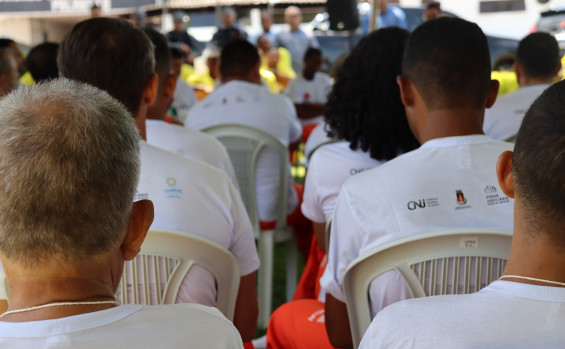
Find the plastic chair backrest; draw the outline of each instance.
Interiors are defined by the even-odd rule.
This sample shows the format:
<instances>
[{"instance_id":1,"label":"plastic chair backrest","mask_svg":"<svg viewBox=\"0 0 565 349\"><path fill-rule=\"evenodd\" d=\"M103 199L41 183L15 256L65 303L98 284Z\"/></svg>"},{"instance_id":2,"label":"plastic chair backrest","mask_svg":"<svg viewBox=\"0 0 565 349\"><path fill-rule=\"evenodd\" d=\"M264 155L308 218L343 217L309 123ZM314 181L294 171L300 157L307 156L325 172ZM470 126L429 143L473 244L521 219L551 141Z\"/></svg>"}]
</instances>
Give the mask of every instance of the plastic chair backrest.
<instances>
[{"instance_id":1,"label":"plastic chair backrest","mask_svg":"<svg viewBox=\"0 0 565 349\"><path fill-rule=\"evenodd\" d=\"M371 321L369 298L369 288L372 281L380 275L391 270L396 270L404 279L414 298L436 295L468 293L476 292L498 278L502 273L510 252L512 233L482 229L463 229L418 235L388 243L354 260L345 272L343 284L353 338L354 348L358 347L361 340Z\"/></svg>"},{"instance_id":2,"label":"plastic chair backrest","mask_svg":"<svg viewBox=\"0 0 565 349\"><path fill-rule=\"evenodd\" d=\"M141 248L140 254L133 260L125 263L120 287L117 295L121 298L122 304L174 304L183 280L190 268L194 265L198 265L204 268L215 277L217 288L217 302L216 306L229 320L233 319L240 278L239 264L233 255L223 247L215 243L191 234L165 230L150 230Z\"/></svg>"},{"instance_id":3,"label":"plastic chair backrest","mask_svg":"<svg viewBox=\"0 0 565 349\"><path fill-rule=\"evenodd\" d=\"M201 131L218 139L226 148L235 170L242 198L253 226L256 238L259 233L259 220L255 187L256 181L256 170L257 160L260 152L266 148L275 152L279 159L279 175L276 225L276 229L286 226L288 190L289 163L288 158L288 149L276 136L257 128L239 124L223 124L204 129Z\"/></svg>"}]
</instances>

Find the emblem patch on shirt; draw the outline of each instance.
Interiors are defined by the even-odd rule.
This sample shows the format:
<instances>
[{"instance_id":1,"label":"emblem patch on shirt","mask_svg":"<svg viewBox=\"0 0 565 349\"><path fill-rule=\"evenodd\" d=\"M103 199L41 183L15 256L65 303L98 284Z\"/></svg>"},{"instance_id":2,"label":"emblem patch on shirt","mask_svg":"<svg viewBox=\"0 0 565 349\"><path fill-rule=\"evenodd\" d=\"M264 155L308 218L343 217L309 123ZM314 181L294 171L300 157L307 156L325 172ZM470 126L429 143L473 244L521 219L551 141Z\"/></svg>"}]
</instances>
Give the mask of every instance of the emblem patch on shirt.
<instances>
[{"instance_id":1,"label":"emblem patch on shirt","mask_svg":"<svg viewBox=\"0 0 565 349\"><path fill-rule=\"evenodd\" d=\"M454 208L457 210L468 208L471 208L471 206L467 204L467 199L466 199L462 190L456 190L456 201L458 205L458 206Z\"/></svg>"},{"instance_id":2,"label":"emblem patch on shirt","mask_svg":"<svg viewBox=\"0 0 565 349\"><path fill-rule=\"evenodd\" d=\"M168 188L164 188L164 192L167 198L181 198L182 190L177 188L177 183L176 179L172 177L168 177L166 180L166 184Z\"/></svg>"},{"instance_id":3,"label":"emblem patch on shirt","mask_svg":"<svg viewBox=\"0 0 565 349\"><path fill-rule=\"evenodd\" d=\"M412 211L420 208L421 209L428 207L434 207L439 206L439 202L437 197L433 198L421 199L418 200L410 201L407 204L407 206L408 210Z\"/></svg>"},{"instance_id":4,"label":"emblem patch on shirt","mask_svg":"<svg viewBox=\"0 0 565 349\"><path fill-rule=\"evenodd\" d=\"M491 206L499 204L509 203L511 201L510 200L507 196L503 195L499 195L496 187L491 185L487 185L484 189L485 199L487 203L488 206Z\"/></svg>"}]
</instances>

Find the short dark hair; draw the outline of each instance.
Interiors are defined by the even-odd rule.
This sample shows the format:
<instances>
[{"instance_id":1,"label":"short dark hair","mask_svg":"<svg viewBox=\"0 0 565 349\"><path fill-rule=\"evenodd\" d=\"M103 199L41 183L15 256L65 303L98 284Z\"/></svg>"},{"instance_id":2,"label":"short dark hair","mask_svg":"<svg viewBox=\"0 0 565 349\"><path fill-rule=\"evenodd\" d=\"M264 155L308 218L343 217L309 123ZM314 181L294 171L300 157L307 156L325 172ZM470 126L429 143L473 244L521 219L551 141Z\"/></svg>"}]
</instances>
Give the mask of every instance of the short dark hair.
<instances>
[{"instance_id":1,"label":"short dark hair","mask_svg":"<svg viewBox=\"0 0 565 349\"><path fill-rule=\"evenodd\" d=\"M441 6L439 2L435 1L429 1L423 5L425 9L435 8L439 10L441 10Z\"/></svg>"},{"instance_id":2,"label":"short dark hair","mask_svg":"<svg viewBox=\"0 0 565 349\"><path fill-rule=\"evenodd\" d=\"M154 29L150 28L144 28L143 30L150 39L154 45L155 67L155 71L158 75L159 81L159 93L160 93L164 85L167 78L171 72L171 52L167 40L165 36Z\"/></svg>"},{"instance_id":3,"label":"short dark hair","mask_svg":"<svg viewBox=\"0 0 565 349\"><path fill-rule=\"evenodd\" d=\"M12 44L16 44L15 41L9 38L0 38L0 48L10 48L10 47Z\"/></svg>"},{"instance_id":4,"label":"short dark hair","mask_svg":"<svg viewBox=\"0 0 565 349\"><path fill-rule=\"evenodd\" d=\"M521 202L526 209L526 218L528 223L538 227L559 222L559 226L553 226L559 234L558 241L565 246L565 237L562 227L565 222L565 178L564 174L565 164L565 80L551 85L530 107L523 120L516 139L514 150L512 170L515 189L522 201Z\"/></svg>"},{"instance_id":5,"label":"short dark hair","mask_svg":"<svg viewBox=\"0 0 565 349\"><path fill-rule=\"evenodd\" d=\"M58 50L60 45L56 43L47 42L38 45L32 48L29 53L26 62L27 67L35 82L39 82L47 80L58 78L57 57Z\"/></svg>"},{"instance_id":6,"label":"short dark hair","mask_svg":"<svg viewBox=\"0 0 565 349\"><path fill-rule=\"evenodd\" d=\"M170 50L171 58L179 59L183 59L185 56L185 55L180 48L169 45Z\"/></svg>"},{"instance_id":7,"label":"short dark hair","mask_svg":"<svg viewBox=\"0 0 565 349\"><path fill-rule=\"evenodd\" d=\"M543 32L536 32L528 35L519 42L516 58L526 76L536 78L552 78L556 73L557 68L560 59L559 54L559 46L556 39L551 34Z\"/></svg>"},{"instance_id":8,"label":"short dark hair","mask_svg":"<svg viewBox=\"0 0 565 349\"><path fill-rule=\"evenodd\" d=\"M427 21L415 29L410 36L404 56L402 72L405 77L411 80L422 97L428 109L433 110L458 107L472 107L478 109L482 109L489 90L491 78L491 68L489 48L486 36L476 24L455 17L444 17L431 21Z\"/></svg>"},{"instance_id":9,"label":"short dark hair","mask_svg":"<svg viewBox=\"0 0 565 349\"><path fill-rule=\"evenodd\" d=\"M237 39L229 42L222 48L220 59L220 72L223 78L229 78L248 74L255 66L259 62L260 58L256 48L246 40Z\"/></svg>"},{"instance_id":10,"label":"short dark hair","mask_svg":"<svg viewBox=\"0 0 565 349\"><path fill-rule=\"evenodd\" d=\"M320 56L322 56L322 52L320 49L312 47L309 47L306 51L304 55L303 60L305 61L311 57L315 55Z\"/></svg>"},{"instance_id":11,"label":"short dark hair","mask_svg":"<svg viewBox=\"0 0 565 349\"><path fill-rule=\"evenodd\" d=\"M349 141L351 150L360 149L369 153L372 158L379 160L390 160L399 154L413 150L419 146L409 127L396 80L401 71L402 56L409 33L402 28L392 27L374 31L363 38L351 52L345 61L329 96L325 118L329 136Z\"/></svg>"},{"instance_id":12,"label":"short dark hair","mask_svg":"<svg viewBox=\"0 0 565 349\"><path fill-rule=\"evenodd\" d=\"M58 59L58 67L62 76L91 84L106 91L125 105L128 110L134 115L138 112L143 93L154 71L155 62L152 43L146 35L127 21L115 18L92 18L77 24L61 43Z\"/></svg>"}]
</instances>

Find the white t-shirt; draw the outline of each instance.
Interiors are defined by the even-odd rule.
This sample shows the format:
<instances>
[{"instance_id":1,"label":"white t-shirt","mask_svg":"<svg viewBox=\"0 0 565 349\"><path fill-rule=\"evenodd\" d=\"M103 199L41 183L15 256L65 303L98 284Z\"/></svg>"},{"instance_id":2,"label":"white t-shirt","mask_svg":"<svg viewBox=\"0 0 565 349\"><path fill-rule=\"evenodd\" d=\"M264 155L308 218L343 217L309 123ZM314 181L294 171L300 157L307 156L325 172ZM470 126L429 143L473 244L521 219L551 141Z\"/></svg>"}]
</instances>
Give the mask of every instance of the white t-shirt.
<instances>
[{"instance_id":1,"label":"white t-shirt","mask_svg":"<svg viewBox=\"0 0 565 349\"><path fill-rule=\"evenodd\" d=\"M16 323L0 321L0 348L90 348L94 349L109 348L213 348L221 349L232 348L243 348L241 338L236 328L217 309L194 304L180 304L176 305L151 306L139 305L126 305L95 312L57 319Z\"/></svg>"},{"instance_id":2,"label":"white t-shirt","mask_svg":"<svg viewBox=\"0 0 565 349\"><path fill-rule=\"evenodd\" d=\"M541 286L505 281L496 281L477 293L468 295L452 295L420 298L399 302L386 308L376 316L362 340L359 349L388 348L497 348L517 349L536 348L563 348L565 344L565 288Z\"/></svg>"},{"instance_id":3,"label":"white t-shirt","mask_svg":"<svg viewBox=\"0 0 565 349\"><path fill-rule=\"evenodd\" d=\"M513 144L495 141L484 135L440 138L428 141L418 149L402 155L376 168L354 176L345 182L338 197L333 217L328 255L328 265L320 282L322 287L335 298L344 302L343 289L343 278L345 271L354 259L379 246L388 242L423 233L462 228L485 228L512 232L513 214L513 200L505 196L499 187L495 169L498 156L504 151L513 149ZM389 304L410 297L410 293L398 273L389 271L371 284L370 292L373 315Z\"/></svg>"},{"instance_id":4,"label":"white t-shirt","mask_svg":"<svg viewBox=\"0 0 565 349\"><path fill-rule=\"evenodd\" d=\"M176 116L180 121L185 122L187 114L189 110L197 101L194 89L185 81L184 81L180 76L177 80L176 87L174 92L173 99L171 106L171 110L174 108L176 111Z\"/></svg>"},{"instance_id":5,"label":"white t-shirt","mask_svg":"<svg viewBox=\"0 0 565 349\"><path fill-rule=\"evenodd\" d=\"M169 152L150 145L141 141L141 166L140 177L135 200L148 199L154 202L155 213L152 228L168 229L187 232L210 240L229 250L238 260L242 277L258 270L259 262L252 229L247 213L239 194L225 173L211 166L194 160L183 158ZM181 287L177 302L192 302L212 306L216 304L216 291L214 277L203 268L195 266L189 271Z\"/></svg>"},{"instance_id":6,"label":"white t-shirt","mask_svg":"<svg viewBox=\"0 0 565 349\"><path fill-rule=\"evenodd\" d=\"M523 87L512 93L503 96L496 100L495 104L490 108L485 110L483 129L485 134L497 140L503 140L517 133L521 124L523 117L531 105L535 100L550 85L544 84L531 86Z\"/></svg>"},{"instance_id":7,"label":"white t-shirt","mask_svg":"<svg viewBox=\"0 0 565 349\"><path fill-rule=\"evenodd\" d=\"M230 123L247 125L261 129L274 135L286 146L300 138L302 130L300 123L297 118L295 108L289 99L285 96L272 94L263 86L243 81L230 81L215 90L203 100L197 103L190 111L184 127L200 130L212 126ZM278 156L270 149L265 149L259 154L256 175L256 187L259 216L262 221L273 221L276 217L276 198L278 190ZM298 201L296 194L291 185L289 185L288 204L288 212L292 212L297 205ZM292 177L289 170L288 180L291 184Z\"/></svg>"},{"instance_id":8,"label":"white t-shirt","mask_svg":"<svg viewBox=\"0 0 565 349\"><path fill-rule=\"evenodd\" d=\"M203 162L219 169L227 174L237 189L237 182L234 170L227 152L224 146L214 138L203 133L177 125L169 124L161 120L146 119L146 129L147 143L162 149L169 151L183 157Z\"/></svg>"},{"instance_id":9,"label":"white t-shirt","mask_svg":"<svg viewBox=\"0 0 565 349\"><path fill-rule=\"evenodd\" d=\"M313 129L304 146L304 153L307 160L311 157L311 153L321 144L327 142L331 140L331 138L327 136L327 132L325 131L326 121L321 122Z\"/></svg>"},{"instance_id":10,"label":"white t-shirt","mask_svg":"<svg viewBox=\"0 0 565 349\"><path fill-rule=\"evenodd\" d=\"M335 203L340 190L344 182L350 177L381 164L381 162L370 157L369 153L358 150L354 151L349 148L350 142L341 141L343 142L332 143L324 145L315 151L310 161L304 187L303 202L301 206L302 212L306 217L314 222L323 223L327 222L332 215L335 207Z\"/></svg>"},{"instance_id":11,"label":"white t-shirt","mask_svg":"<svg viewBox=\"0 0 565 349\"><path fill-rule=\"evenodd\" d=\"M321 72L316 72L314 76L313 80L306 80L302 74L297 75L297 77L290 82L285 91L285 93L294 103L301 104L306 103L319 104L323 104L327 103L328 95L332 87L332 82L330 77L328 74ZM302 124L307 125L305 124L319 123L323 121L323 114L317 117L308 119L300 120Z\"/></svg>"}]
</instances>

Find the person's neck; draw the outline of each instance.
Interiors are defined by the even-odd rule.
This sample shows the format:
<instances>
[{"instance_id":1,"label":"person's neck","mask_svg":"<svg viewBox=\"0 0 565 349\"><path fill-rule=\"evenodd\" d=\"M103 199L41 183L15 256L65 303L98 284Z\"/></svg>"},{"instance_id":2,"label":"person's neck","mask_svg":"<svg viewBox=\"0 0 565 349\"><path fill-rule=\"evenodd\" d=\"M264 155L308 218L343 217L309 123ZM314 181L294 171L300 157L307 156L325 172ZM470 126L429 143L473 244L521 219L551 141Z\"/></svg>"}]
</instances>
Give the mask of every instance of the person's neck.
<instances>
[{"instance_id":1,"label":"person's neck","mask_svg":"<svg viewBox=\"0 0 565 349\"><path fill-rule=\"evenodd\" d=\"M157 101L154 105L148 108L146 118L148 120L158 120L165 121L166 113L166 109L163 113L163 108L161 108Z\"/></svg>"},{"instance_id":2,"label":"person's neck","mask_svg":"<svg viewBox=\"0 0 565 349\"><path fill-rule=\"evenodd\" d=\"M515 204L514 231L511 252L505 269L503 275L513 275L522 276L557 282L565 283L565 255L564 247L556 244L550 237L553 236L560 236L561 232L549 231L540 231L540 227L536 228L525 223L519 211L522 206L517 198ZM546 286L556 286L553 284L541 281L508 278L504 280ZM560 225L556 225L559 227L554 230L561 230Z\"/></svg>"},{"instance_id":3,"label":"person's neck","mask_svg":"<svg viewBox=\"0 0 565 349\"><path fill-rule=\"evenodd\" d=\"M141 106L140 109L134 117L140 136L141 140L146 140L146 124L145 124L147 117L147 106Z\"/></svg>"},{"instance_id":4,"label":"person's neck","mask_svg":"<svg viewBox=\"0 0 565 349\"><path fill-rule=\"evenodd\" d=\"M316 72L314 71L315 72L308 71L304 71L303 74L303 76L306 80L311 81L313 80Z\"/></svg>"},{"instance_id":5,"label":"person's neck","mask_svg":"<svg viewBox=\"0 0 565 349\"><path fill-rule=\"evenodd\" d=\"M9 282L9 289L10 299L8 311L26 309L42 305L56 303L78 303L71 306L59 305L41 309L5 315L1 320L14 322L44 320L59 318L107 309L116 305L102 302L115 301L113 284L117 284L116 275L103 275L100 268L92 268L68 270L60 270L60 266L55 266L51 268L37 267L36 269L27 271L20 269L14 273L9 266L6 271ZM84 304L84 302L93 302L93 304Z\"/></svg>"},{"instance_id":6,"label":"person's neck","mask_svg":"<svg viewBox=\"0 0 565 349\"><path fill-rule=\"evenodd\" d=\"M229 83L227 82L237 81L251 83L261 85L261 83L260 81L258 82L246 77L236 76L232 76L234 77L230 77L222 79L222 83L225 84Z\"/></svg>"},{"instance_id":7,"label":"person's neck","mask_svg":"<svg viewBox=\"0 0 565 349\"><path fill-rule=\"evenodd\" d=\"M548 85L552 83L553 83L553 77L543 78L536 78L524 76L522 76L519 80L519 82L520 88L532 86L537 85Z\"/></svg>"},{"instance_id":8,"label":"person's neck","mask_svg":"<svg viewBox=\"0 0 565 349\"><path fill-rule=\"evenodd\" d=\"M291 25L290 29L292 29L290 30L294 32L299 31L299 26L293 27Z\"/></svg>"},{"instance_id":9,"label":"person's neck","mask_svg":"<svg viewBox=\"0 0 565 349\"><path fill-rule=\"evenodd\" d=\"M467 108L455 109L445 109L437 110L428 113L427 122L418 132L418 139L421 145L432 139L458 136L464 136L478 134L484 134L482 125L482 121L484 116L484 110L476 110Z\"/></svg>"}]
</instances>

